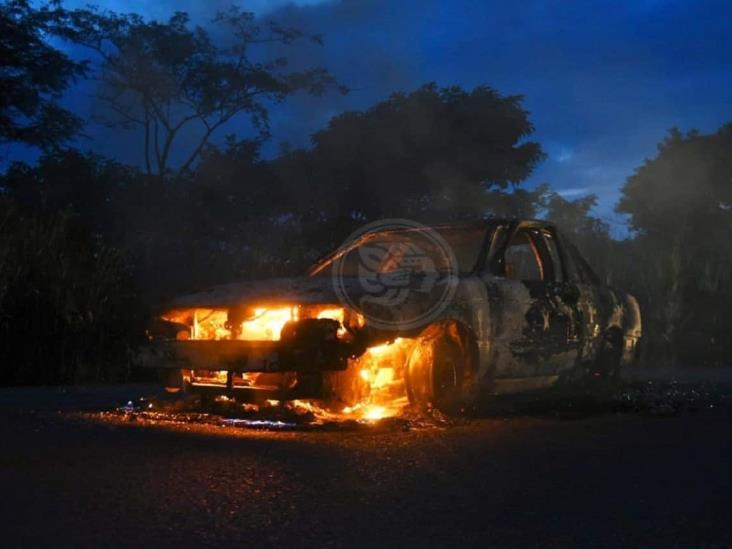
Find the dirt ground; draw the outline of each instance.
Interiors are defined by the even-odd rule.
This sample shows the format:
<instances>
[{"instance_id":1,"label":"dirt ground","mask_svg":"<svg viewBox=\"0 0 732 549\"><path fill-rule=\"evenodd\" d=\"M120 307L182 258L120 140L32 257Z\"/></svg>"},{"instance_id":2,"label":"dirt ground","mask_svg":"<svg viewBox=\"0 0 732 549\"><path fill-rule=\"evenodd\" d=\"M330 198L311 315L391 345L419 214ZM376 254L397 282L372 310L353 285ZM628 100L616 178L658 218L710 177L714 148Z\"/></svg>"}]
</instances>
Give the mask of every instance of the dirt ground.
<instances>
[{"instance_id":1,"label":"dirt ground","mask_svg":"<svg viewBox=\"0 0 732 549\"><path fill-rule=\"evenodd\" d=\"M218 417L181 417L173 413L148 417L139 409L115 410L158 390L149 385L61 388L0 389L0 428L4 442L0 458L1 511L4 546L201 546L476 546L723 547L732 545L732 371L656 371L628 374L622 388L607 396L547 394L488 400L466 417L451 421L402 419L375 424L276 430L243 428Z\"/></svg>"}]
</instances>

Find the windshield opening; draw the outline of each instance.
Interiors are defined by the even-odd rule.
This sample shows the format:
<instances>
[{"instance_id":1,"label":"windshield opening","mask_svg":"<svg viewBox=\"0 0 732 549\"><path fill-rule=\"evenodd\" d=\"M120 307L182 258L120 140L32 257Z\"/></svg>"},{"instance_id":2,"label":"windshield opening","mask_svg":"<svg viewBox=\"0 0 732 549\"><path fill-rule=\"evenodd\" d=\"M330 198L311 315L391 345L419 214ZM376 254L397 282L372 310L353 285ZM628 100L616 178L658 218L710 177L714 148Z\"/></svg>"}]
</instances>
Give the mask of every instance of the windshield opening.
<instances>
[{"instance_id":1,"label":"windshield opening","mask_svg":"<svg viewBox=\"0 0 732 549\"><path fill-rule=\"evenodd\" d=\"M404 270L406 264L412 272L433 271L444 273L456 270L450 266L449 255L442 250L443 243L448 247L455 259L457 272L464 274L472 272L476 266L486 235L486 227L477 226L473 227L444 227L429 229L386 231L367 234L361 239L341 249L312 270L313 277L330 274L332 263L340 258L343 262L339 270L343 276L358 276L364 267L375 273L390 273ZM428 238L428 231L434 231L440 239Z\"/></svg>"}]
</instances>

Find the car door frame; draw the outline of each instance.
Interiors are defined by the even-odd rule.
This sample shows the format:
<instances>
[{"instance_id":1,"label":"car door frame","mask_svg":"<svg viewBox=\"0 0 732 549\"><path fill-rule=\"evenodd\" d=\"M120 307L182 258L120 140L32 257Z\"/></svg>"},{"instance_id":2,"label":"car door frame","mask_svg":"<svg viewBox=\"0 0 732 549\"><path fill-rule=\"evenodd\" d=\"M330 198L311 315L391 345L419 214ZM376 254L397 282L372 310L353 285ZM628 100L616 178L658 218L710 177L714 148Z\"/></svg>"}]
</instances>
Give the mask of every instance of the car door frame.
<instances>
[{"instance_id":1,"label":"car door frame","mask_svg":"<svg viewBox=\"0 0 732 549\"><path fill-rule=\"evenodd\" d=\"M563 252L567 257L567 261L574 265L574 279L580 294L578 303L579 314L582 331L581 336L581 347L579 360L583 365L588 366L594 362L603 345L603 336L607 331L610 325L617 323L616 318L622 309L618 296L614 290L603 284L597 275L577 248L571 241L560 234L560 242L565 242Z\"/></svg>"},{"instance_id":2,"label":"car door frame","mask_svg":"<svg viewBox=\"0 0 732 549\"><path fill-rule=\"evenodd\" d=\"M578 292L574 286L568 283L563 249L553 225L535 221L515 221L504 224L507 230L501 243L493 242L491 251L480 275L487 287L493 323L492 337L494 344L494 351L491 358L494 364L494 377L497 382L504 378L551 378L576 364L578 341L569 337L569 326L576 327L577 318L576 307ZM535 239L540 237L541 266L545 269L547 261L551 262L552 269L561 273L561 282L555 274L552 280L533 281L512 279L505 277L505 252L517 233L523 230L527 231L533 247L537 246ZM556 239L559 265L555 265L541 234L542 230L548 231ZM552 341L544 337L544 332L552 329L560 331Z\"/></svg>"}]
</instances>

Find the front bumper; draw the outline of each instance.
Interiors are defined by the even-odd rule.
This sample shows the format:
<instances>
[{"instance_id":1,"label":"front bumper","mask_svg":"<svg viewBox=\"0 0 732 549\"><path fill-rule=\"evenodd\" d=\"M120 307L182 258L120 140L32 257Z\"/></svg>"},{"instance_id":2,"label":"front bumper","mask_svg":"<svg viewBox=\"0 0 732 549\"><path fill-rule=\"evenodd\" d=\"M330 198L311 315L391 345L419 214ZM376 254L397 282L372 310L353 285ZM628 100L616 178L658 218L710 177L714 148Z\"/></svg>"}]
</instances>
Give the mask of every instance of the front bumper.
<instances>
[{"instance_id":1,"label":"front bumper","mask_svg":"<svg viewBox=\"0 0 732 549\"><path fill-rule=\"evenodd\" d=\"M139 356L141 366L160 369L191 369L222 370L241 373L250 372L272 373L291 372L314 372L346 369L348 352L344 345L334 342L320 342L320 345L298 346L279 341L200 340L174 341L154 341L142 349Z\"/></svg>"}]
</instances>

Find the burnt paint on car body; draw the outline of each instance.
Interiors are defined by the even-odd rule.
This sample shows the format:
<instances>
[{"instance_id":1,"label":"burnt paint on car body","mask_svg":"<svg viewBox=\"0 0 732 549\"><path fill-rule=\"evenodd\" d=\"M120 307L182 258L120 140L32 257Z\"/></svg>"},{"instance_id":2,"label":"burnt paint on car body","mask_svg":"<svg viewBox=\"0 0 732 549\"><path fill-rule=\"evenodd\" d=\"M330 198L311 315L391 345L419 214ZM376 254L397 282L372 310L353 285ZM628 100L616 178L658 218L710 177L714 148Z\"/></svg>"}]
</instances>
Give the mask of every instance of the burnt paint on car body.
<instances>
[{"instance_id":1,"label":"burnt paint on car body","mask_svg":"<svg viewBox=\"0 0 732 549\"><path fill-rule=\"evenodd\" d=\"M453 299L432 322L449 322L458 324L477 350L476 378L482 388L498 392L528 388L554 382L562 376L584 369L595 361L609 335L618 338L622 349L622 361L626 364L632 362L641 332L640 310L634 296L621 294L602 285L571 243L564 239L553 224L534 220L491 220L484 223L486 234L478 260L472 272L460 275ZM201 307L232 307L265 303L338 305L339 301L330 276L309 276L297 278L284 278L224 285L174 300L168 308ZM518 233L526 233L526 239L554 238L556 258L537 258L537 262L554 260L552 280L547 279L548 264L543 267L541 279L524 280L508 277L506 271L506 251ZM413 337L418 335L418 329L399 329L399 322L411 318L414 311L396 306L387 311L397 328L389 333L371 329L369 337L375 342L400 336ZM342 282L355 294L359 291L359 280L347 279ZM327 262L328 257L316 265L319 272Z\"/></svg>"}]
</instances>

